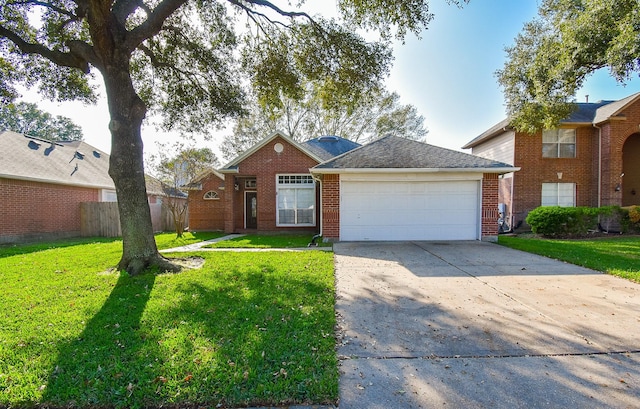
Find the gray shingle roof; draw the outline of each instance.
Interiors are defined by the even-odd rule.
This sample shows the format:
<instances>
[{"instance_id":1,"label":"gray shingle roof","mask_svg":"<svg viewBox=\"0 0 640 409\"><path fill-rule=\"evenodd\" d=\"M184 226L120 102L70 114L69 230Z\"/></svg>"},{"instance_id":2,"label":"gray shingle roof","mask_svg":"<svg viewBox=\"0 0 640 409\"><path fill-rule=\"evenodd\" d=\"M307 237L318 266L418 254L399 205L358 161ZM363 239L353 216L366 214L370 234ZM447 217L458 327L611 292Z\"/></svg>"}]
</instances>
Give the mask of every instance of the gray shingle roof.
<instances>
[{"instance_id":1,"label":"gray shingle roof","mask_svg":"<svg viewBox=\"0 0 640 409\"><path fill-rule=\"evenodd\" d=\"M631 103L640 98L640 93L636 93L623 99L616 101L605 100L592 103L577 103L576 108L569 117L560 122L564 124L586 124L590 123L597 124L603 122L616 115L626 106ZM464 145L461 149L468 149L476 146L483 142L503 133L505 129L509 127L511 119L507 118L487 130Z\"/></svg>"},{"instance_id":2,"label":"gray shingle roof","mask_svg":"<svg viewBox=\"0 0 640 409\"><path fill-rule=\"evenodd\" d=\"M69 142L53 142L27 136L10 131L0 132L0 177L69 185L110 189L114 189L113 180L108 176L109 155L84 142L79 141Z\"/></svg>"},{"instance_id":3,"label":"gray shingle roof","mask_svg":"<svg viewBox=\"0 0 640 409\"><path fill-rule=\"evenodd\" d=\"M511 168L511 165L483 158L473 155L394 136L387 136L348 152L331 160L322 163L313 168L320 171L324 169L452 169L463 169L467 170L478 169L500 169Z\"/></svg>"}]
</instances>

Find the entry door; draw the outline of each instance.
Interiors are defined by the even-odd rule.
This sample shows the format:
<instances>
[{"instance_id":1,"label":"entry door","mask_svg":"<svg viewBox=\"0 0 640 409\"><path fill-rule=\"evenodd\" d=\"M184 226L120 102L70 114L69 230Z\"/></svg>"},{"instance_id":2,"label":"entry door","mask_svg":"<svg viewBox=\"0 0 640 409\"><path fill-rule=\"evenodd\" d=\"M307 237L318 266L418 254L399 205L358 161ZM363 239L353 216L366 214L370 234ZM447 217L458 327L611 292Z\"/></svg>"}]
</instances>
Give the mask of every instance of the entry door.
<instances>
[{"instance_id":1,"label":"entry door","mask_svg":"<svg viewBox=\"0 0 640 409\"><path fill-rule=\"evenodd\" d=\"M245 228L250 229L257 229L257 192L252 191L250 192L245 192Z\"/></svg>"}]
</instances>

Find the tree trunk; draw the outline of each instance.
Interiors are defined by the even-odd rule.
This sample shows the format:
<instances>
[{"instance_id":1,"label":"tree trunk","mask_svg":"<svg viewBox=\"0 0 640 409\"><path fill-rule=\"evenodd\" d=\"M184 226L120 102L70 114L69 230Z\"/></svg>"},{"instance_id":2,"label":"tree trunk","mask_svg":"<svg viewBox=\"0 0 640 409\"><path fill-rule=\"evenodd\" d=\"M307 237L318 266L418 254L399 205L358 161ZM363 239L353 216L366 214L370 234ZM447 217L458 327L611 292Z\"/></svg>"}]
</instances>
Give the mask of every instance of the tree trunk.
<instances>
[{"instance_id":1,"label":"tree trunk","mask_svg":"<svg viewBox=\"0 0 640 409\"><path fill-rule=\"evenodd\" d=\"M156 267L163 271L179 271L179 267L171 263L159 254L154 237L144 175L143 148L141 133L141 126L146 113L146 107L135 91L128 69L128 60L122 59L119 65L115 57L113 62L103 71L111 120L109 126L112 138L112 149L110 159L109 173L114 182L116 188L123 241L123 254L117 268L126 271L132 275L137 275L152 267Z\"/></svg>"}]
</instances>

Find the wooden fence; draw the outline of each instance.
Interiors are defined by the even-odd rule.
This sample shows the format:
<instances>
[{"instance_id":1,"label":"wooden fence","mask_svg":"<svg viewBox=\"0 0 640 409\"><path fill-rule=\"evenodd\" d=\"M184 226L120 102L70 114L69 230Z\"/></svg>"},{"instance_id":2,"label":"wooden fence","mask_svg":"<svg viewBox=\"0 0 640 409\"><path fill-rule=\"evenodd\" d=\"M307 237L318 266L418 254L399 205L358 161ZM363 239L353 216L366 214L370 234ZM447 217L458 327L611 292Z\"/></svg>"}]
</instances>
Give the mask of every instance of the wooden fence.
<instances>
[{"instance_id":1,"label":"wooden fence","mask_svg":"<svg viewBox=\"0 0 640 409\"><path fill-rule=\"evenodd\" d=\"M121 236L120 221L118 209L116 202L85 202L80 204L81 232L81 236L116 237ZM152 219L152 224L155 232L166 231L174 231L173 214L159 203L149 203ZM188 221L188 214L186 219Z\"/></svg>"}]
</instances>

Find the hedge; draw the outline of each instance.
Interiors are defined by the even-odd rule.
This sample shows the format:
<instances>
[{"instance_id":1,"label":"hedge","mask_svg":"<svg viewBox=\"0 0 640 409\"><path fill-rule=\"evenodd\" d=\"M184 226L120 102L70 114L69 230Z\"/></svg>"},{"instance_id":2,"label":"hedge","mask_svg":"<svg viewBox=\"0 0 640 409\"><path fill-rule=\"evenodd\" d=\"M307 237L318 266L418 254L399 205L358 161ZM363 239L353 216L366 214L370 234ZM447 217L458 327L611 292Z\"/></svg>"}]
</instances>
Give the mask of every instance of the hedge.
<instances>
[{"instance_id":1,"label":"hedge","mask_svg":"<svg viewBox=\"0 0 640 409\"><path fill-rule=\"evenodd\" d=\"M597 208L587 207L571 207L546 206L537 208L528 213L526 220L534 233L546 236L583 236L589 233L600 229L600 220L604 217L615 218L624 232L631 228L635 228L634 223L629 217L630 210L621 208L617 206L610 206Z\"/></svg>"}]
</instances>

